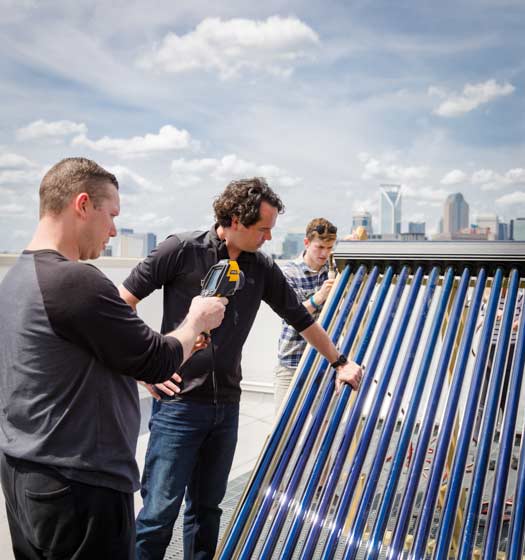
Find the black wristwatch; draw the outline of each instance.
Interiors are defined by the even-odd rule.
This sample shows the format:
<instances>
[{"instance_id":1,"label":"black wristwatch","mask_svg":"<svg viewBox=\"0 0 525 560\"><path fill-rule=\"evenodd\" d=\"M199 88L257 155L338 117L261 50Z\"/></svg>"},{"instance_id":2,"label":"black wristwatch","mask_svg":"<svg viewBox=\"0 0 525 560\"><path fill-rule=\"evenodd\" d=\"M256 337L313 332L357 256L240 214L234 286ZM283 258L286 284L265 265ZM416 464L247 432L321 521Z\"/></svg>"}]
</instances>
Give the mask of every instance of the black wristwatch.
<instances>
[{"instance_id":1,"label":"black wristwatch","mask_svg":"<svg viewBox=\"0 0 525 560\"><path fill-rule=\"evenodd\" d=\"M348 363L348 361L347 357L343 354L341 354L337 359L337 360L332 363L331 362L331 367L335 369L336 368L340 366L344 365Z\"/></svg>"}]
</instances>

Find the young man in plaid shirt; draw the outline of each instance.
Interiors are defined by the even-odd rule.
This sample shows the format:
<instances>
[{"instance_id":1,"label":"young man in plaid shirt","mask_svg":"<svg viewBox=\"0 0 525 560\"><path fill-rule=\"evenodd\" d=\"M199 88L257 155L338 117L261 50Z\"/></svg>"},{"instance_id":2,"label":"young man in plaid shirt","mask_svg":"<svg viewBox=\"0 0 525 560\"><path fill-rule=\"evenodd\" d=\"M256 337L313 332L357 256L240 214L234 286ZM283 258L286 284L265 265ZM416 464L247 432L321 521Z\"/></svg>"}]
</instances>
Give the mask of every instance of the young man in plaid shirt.
<instances>
[{"instance_id":1,"label":"young man in plaid shirt","mask_svg":"<svg viewBox=\"0 0 525 560\"><path fill-rule=\"evenodd\" d=\"M308 311L317 319L334 283L334 279L329 277L329 258L337 237L337 227L324 218L314 218L307 226L304 242L305 250L296 260L284 263L281 268L288 282L293 288ZM283 328L279 339L278 350L278 364L275 370L275 410L278 411L286 395L294 374L307 343L305 339L292 327L283 321Z\"/></svg>"}]
</instances>

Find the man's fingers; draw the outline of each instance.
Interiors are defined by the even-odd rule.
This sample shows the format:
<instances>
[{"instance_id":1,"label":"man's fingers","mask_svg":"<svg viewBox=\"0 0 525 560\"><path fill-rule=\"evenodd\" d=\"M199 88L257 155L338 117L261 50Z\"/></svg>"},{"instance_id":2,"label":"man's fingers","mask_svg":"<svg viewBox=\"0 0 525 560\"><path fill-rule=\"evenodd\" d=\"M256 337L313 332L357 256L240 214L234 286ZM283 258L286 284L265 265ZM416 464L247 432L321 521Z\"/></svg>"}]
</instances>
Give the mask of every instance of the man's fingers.
<instances>
[{"instance_id":1,"label":"man's fingers","mask_svg":"<svg viewBox=\"0 0 525 560\"><path fill-rule=\"evenodd\" d=\"M158 394L155 389L153 385L146 383L142 383L143 385L148 391L155 400L160 400L161 397Z\"/></svg>"},{"instance_id":2,"label":"man's fingers","mask_svg":"<svg viewBox=\"0 0 525 560\"><path fill-rule=\"evenodd\" d=\"M173 396L174 394L179 392L180 390L176 385L169 381L165 381L167 382L156 384L155 386L158 390L169 396Z\"/></svg>"}]
</instances>

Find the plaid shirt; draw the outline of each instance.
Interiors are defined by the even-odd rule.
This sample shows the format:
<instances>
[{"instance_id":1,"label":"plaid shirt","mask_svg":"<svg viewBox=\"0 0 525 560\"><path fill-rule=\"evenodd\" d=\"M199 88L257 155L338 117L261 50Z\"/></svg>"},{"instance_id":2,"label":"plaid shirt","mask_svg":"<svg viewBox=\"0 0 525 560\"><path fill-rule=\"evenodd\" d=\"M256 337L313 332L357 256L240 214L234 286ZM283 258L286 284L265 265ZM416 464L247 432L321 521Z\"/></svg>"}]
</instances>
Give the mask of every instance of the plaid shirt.
<instances>
[{"instance_id":1,"label":"plaid shirt","mask_svg":"<svg viewBox=\"0 0 525 560\"><path fill-rule=\"evenodd\" d=\"M318 272L310 269L301 255L297 260L284 262L280 267L287 280L298 296L301 302L305 301L319 289L328 277L328 266L326 263ZM292 327L283 321L283 328L279 338L278 349L278 359L280 364L287 367L296 368L299 362L307 343L303 337ZM312 312L312 315L316 321L320 314L320 310Z\"/></svg>"}]
</instances>

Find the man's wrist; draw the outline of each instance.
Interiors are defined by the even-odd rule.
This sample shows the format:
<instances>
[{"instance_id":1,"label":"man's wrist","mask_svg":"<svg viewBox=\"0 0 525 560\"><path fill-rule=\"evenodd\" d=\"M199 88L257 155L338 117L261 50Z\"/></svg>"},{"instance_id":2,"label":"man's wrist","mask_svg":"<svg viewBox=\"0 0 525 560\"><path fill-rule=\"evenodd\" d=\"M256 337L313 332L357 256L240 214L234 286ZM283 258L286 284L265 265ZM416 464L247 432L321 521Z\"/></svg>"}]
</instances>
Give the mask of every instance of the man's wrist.
<instances>
[{"instance_id":1,"label":"man's wrist","mask_svg":"<svg viewBox=\"0 0 525 560\"><path fill-rule=\"evenodd\" d=\"M314 295L316 294L312 294L309 299L309 301L312 307L317 311L321 309L322 307L322 305L317 303L315 300Z\"/></svg>"},{"instance_id":2,"label":"man's wrist","mask_svg":"<svg viewBox=\"0 0 525 560\"><path fill-rule=\"evenodd\" d=\"M345 365L349 362L347 358L344 354L340 354L336 360L330 364L332 368L337 369L337 368Z\"/></svg>"}]
</instances>

